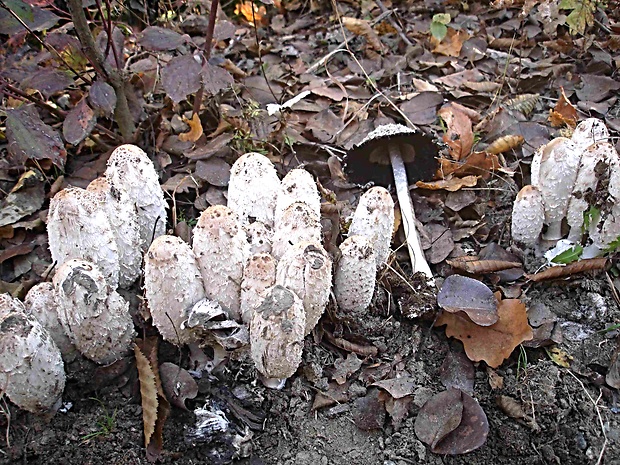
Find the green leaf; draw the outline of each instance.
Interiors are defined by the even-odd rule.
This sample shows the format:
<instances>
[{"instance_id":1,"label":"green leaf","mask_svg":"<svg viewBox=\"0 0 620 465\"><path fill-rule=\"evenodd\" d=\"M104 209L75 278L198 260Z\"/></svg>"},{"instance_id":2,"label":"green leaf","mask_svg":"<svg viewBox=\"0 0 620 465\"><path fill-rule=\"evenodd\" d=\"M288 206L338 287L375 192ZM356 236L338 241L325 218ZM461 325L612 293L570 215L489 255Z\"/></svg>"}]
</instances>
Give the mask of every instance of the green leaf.
<instances>
[{"instance_id":1,"label":"green leaf","mask_svg":"<svg viewBox=\"0 0 620 465\"><path fill-rule=\"evenodd\" d=\"M600 218L600 209L592 206L584 213L584 217L583 230L584 232L589 230L590 226L599 222Z\"/></svg>"},{"instance_id":2,"label":"green leaf","mask_svg":"<svg viewBox=\"0 0 620 465\"><path fill-rule=\"evenodd\" d=\"M581 1L582 0L561 0L560 4L558 5L559 9L568 9L572 10L576 8L580 5Z\"/></svg>"},{"instance_id":3,"label":"green leaf","mask_svg":"<svg viewBox=\"0 0 620 465\"><path fill-rule=\"evenodd\" d=\"M594 17L595 5L592 0L563 0L558 7L562 9L572 10L566 19L566 24L569 26L571 34L584 34L587 27L594 25Z\"/></svg>"},{"instance_id":4,"label":"green leaf","mask_svg":"<svg viewBox=\"0 0 620 465\"><path fill-rule=\"evenodd\" d=\"M433 37L439 41L440 42L444 39L447 33L447 26L444 24L436 22L432 22L430 26L430 31Z\"/></svg>"},{"instance_id":5,"label":"green leaf","mask_svg":"<svg viewBox=\"0 0 620 465\"><path fill-rule=\"evenodd\" d=\"M613 252L617 251L620 247L620 237L618 237L607 246L608 247L604 249L605 254L613 253Z\"/></svg>"},{"instance_id":6,"label":"green leaf","mask_svg":"<svg viewBox=\"0 0 620 465\"><path fill-rule=\"evenodd\" d=\"M32 7L28 4L20 0L5 0L4 3L6 7L16 14L21 20L27 23L34 21L34 15Z\"/></svg>"},{"instance_id":7,"label":"green leaf","mask_svg":"<svg viewBox=\"0 0 620 465\"><path fill-rule=\"evenodd\" d=\"M451 18L450 14L446 13L438 13L440 14L435 14L432 19L432 23L437 23L445 25L449 24L451 22Z\"/></svg>"},{"instance_id":8,"label":"green leaf","mask_svg":"<svg viewBox=\"0 0 620 465\"><path fill-rule=\"evenodd\" d=\"M553 263L562 264L566 264L578 261L583 251L583 247L577 243L576 245L569 249L561 253L555 257L551 260Z\"/></svg>"}]
</instances>

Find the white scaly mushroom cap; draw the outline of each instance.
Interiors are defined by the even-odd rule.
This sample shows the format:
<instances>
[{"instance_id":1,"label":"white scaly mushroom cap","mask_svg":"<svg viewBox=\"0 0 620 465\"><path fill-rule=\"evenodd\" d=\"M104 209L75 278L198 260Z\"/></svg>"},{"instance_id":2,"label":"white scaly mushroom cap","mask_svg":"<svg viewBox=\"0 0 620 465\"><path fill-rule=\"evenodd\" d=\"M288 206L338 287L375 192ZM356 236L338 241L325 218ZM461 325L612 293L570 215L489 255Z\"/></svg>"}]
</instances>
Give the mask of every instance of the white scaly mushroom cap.
<instances>
[{"instance_id":1,"label":"white scaly mushroom cap","mask_svg":"<svg viewBox=\"0 0 620 465\"><path fill-rule=\"evenodd\" d=\"M119 286L125 288L130 287L140 274L142 262L142 241L140 235L140 227L136 205L131 200L127 192L112 189L104 176L94 180L88 185L87 190L96 193L101 196L103 206L105 209L113 231L118 249L120 270L119 275Z\"/></svg>"},{"instance_id":2,"label":"white scaly mushroom cap","mask_svg":"<svg viewBox=\"0 0 620 465\"><path fill-rule=\"evenodd\" d=\"M59 266L71 259L81 259L89 261L97 265L112 288L116 289L118 285L120 267L118 249L114 234L107 214L100 197L96 194L80 188L71 187L58 192L50 201L47 223L49 246L53 261Z\"/></svg>"},{"instance_id":3,"label":"white scaly mushroom cap","mask_svg":"<svg viewBox=\"0 0 620 465\"><path fill-rule=\"evenodd\" d=\"M512 216L512 225L511 229L513 241L524 244L531 247L535 245L538 240L543 228L544 218L544 205L542 195L540 191L537 187L530 185L526 185L519 191L513 205Z\"/></svg>"},{"instance_id":4,"label":"white scaly mushroom cap","mask_svg":"<svg viewBox=\"0 0 620 465\"><path fill-rule=\"evenodd\" d=\"M127 198L132 200L138 214L138 221L140 228L141 248L143 254L148 249L153 239L165 233L167 215L166 210L166 204L163 191L159 183L159 179L152 162L143 150L133 144L126 144L118 147L113 151L108 161L105 176L111 188L121 193L127 193Z\"/></svg>"},{"instance_id":5,"label":"white scaly mushroom cap","mask_svg":"<svg viewBox=\"0 0 620 465\"><path fill-rule=\"evenodd\" d=\"M127 354L135 334L132 319L129 312L129 303L107 284L101 271L92 263L83 260L73 259L62 265L54 277L53 282L57 298L59 320L70 340L83 355L97 363L106 365L120 359Z\"/></svg>"},{"instance_id":6,"label":"white scaly mushroom cap","mask_svg":"<svg viewBox=\"0 0 620 465\"><path fill-rule=\"evenodd\" d=\"M571 227L568 239L574 242L581 242L584 213L588 208L588 203L585 197L586 193L595 191L601 177L609 176L608 168L612 165L618 165L618 155L613 145L607 142L598 142L589 146L583 151L577 176L569 203L567 214L567 220L570 227Z\"/></svg>"},{"instance_id":7,"label":"white scaly mushroom cap","mask_svg":"<svg viewBox=\"0 0 620 465\"><path fill-rule=\"evenodd\" d=\"M0 355L0 376L2 380L0 391L5 392L9 399L19 407L35 414L47 414L55 412L60 405L62 392L65 386L65 373L60 351L49 334L33 316L26 314L24 306L16 299L5 295L0 297Z\"/></svg>"},{"instance_id":8,"label":"white scaly mushroom cap","mask_svg":"<svg viewBox=\"0 0 620 465\"><path fill-rule=\"evenodd\" d=\"M355 211L349 230L349 235L362 235L367 237L373 246L377 269L382 267L386 262L390 252L390 245L394 223L394 203L390 194L385 188L377 186L370 189L360 197L359 204Z\"/></svg>"},{"instance_id":9,"label":"white scaly mushroom cap","mask_svg":"<svg viewBox=\"0 0 620 465\"><path fill-rule=\"evenodd\" d=\"M301 362L305 322L305 317L303 305L299 297L293 292L282 286L276 285L269 289L266 297L254 313L250 325L250 345L251 355L257 369L261 374L268 378L286 379L294 374Z\"/></svg>"},{"instance_id":10,"label":"white scaly mushroom cap","mask_svg":"<svg viewBox=\"0 0 620 465\"><path fill-rule=\"evenodd\" d=\"M260 253L251 256L245 263L241 288L240 309L242 320L245 324L250 324L254 311L265 299L267 290L275 284L276 270L276 261L270 254Z\"/></svg>"},{"instance_id":11,"label":"white scaly mushroom cap","mask_svg":"<svg viewBox=\"0 0 620 465\"><path fill-rule=\"evenodd\" d=\"M202 278L194 253L188 244L176 236L163 235L154 240L145 256L144 284L145 296L148 302L153 322L164 339L174 344L184 344L196 341L196 335L189 329L182 329L182 324L187 319L189 310L199 301L206 297Z\"/></svg>"},{"instance_id":12,"label":"white scaly mushroom cap","mask_svg":"<svg viewBox=\"0 0 620 465\"><path fill-rule=\"evenodd\" d=\"M43 282L32 287L26 296L24 302L27 313L35 317L43 327L47 330L57 346L60 350L62 357L65 362L71 362L76 358L77 350L67 335L58 318L58 305L56 295L52 282Z\"/></svg>"},{"instance_id":13,"label":"white scaly mushroom cap","mask_svg":"<svg viewBox=\"0 0 620 465\"><path fill-rule=\"evenodd\" d=\"M249 246L247 252L249 256L260 253L266 253L270 254L272 250L272 245L274 232L272 228L259 221L255 221L251 224L243 223L242 227L246 234Z\"/></svg>"},{"instance_id":14,"label":"white scaly mushroom cap","mask_svg":"<svg viewBox=\"0 0 620 465\"><path fill-rule=\"evenodd\" d=\"M548 240L556 240L561 239L561 224L567 213L570 196L576 179L581 157L581 152L570 139L559 137L548 143L544 150L544 154L541 162L537 187L541 190L545 208L545 223L548 227L547 231L543 237Z\"/></svg>"},{"instance_id":15,"label":"white scaly mushroom cap","mask_svg":"<svg viewBox=\"0 0 620 465\"><path fill-rule=\"evenodd\" d=\"M275 167L267 157L257 153L247 153L239 158L232 166L228 188L228 207L235 212L243 223L249 223L251 219L262 222L268 226L273 228L276 201L281 185Z\"/></svg>"},{"instance_id":16,"label":"white scaly mushroom cap","mask_svg":"<svg viewBox=\"0 0 620 465\"><path fill-rule=\"evenodd\" d=\"M572 142L574 143L578 150L582 150L595 143L608 141L610 136L607 128L603 121L596 118L588 118L577 125L571 138Z\"/></svg>"},{"instance_id":17,"label":"white scaly mushroom cap","mask_svg":"<svg viewBox=\"0 0 620 465\"><path fill-rule=\"evenodd\" d=\"M246 235L241 227L238 217L230 208L220 205L214 205L203 211L193 232L193 249L203 279L205 292L207 297L220 303L227 312L230 318L239 321L241 317L240 310L240 289L243 273L243 267L248 246Z\"/></svg>"},{"instance_id":18,"label":"white scaly mushroom cap","mask_svg":"<svg viewBox=\"0 0 620 465\"><path fill-rule=\"evenodd\" d=\"M292 169L282 180L281 185L281 189L278 194L276 203L275 218L276 223L286 209L292 204L296 202L305 202L316 215L320 217L320 205L321 201L317 186L311 174L307 171L303 169Z\"/></svg>"},{"instance_id":19,"label":"white scaly mushroom cap","mask_svg":"<svg viewBox=\"0 0 620 465\"><path fill-rule=\"evenodd\" d=\"M361 314L371 303L375 287L376 265L372 244L365 236L355 235L347 238L340 246L341 256L336 266L334 281L334 294L339 308L346 312L357 314Z\"/></svg>"},{"instance_id":20,"label":"white scaly mushroom cap","mask_svg":"<svg viewBox=\"0 0 620 465\"><path fill-rule=\"evenodd\" d=\"M293 291L303 302L306 318L304 335L309 334L318 322L328 303L332 279L332 263L331 259L320 243L303 241L289 248L277 265L276 278L276 283Z\"/></svg>"},{"instance_id":21,"label":"white scaly mushroom cap","mask_svg":"<svg viewBox=\"0 0 620 465\"><path fill-rule=\"evenodd\" d=\"M609 168L608 204L612 205L611 210L603 217L599 223L590 225L589 233L595 247L601 251L607 248L620 237L620 158L613 147L607 152L608 156Z\"/></svg>"},{"instance_id":22,"label":"white scaly mushroom cap","mask_svg":"<svg viewBox=\"0 0 620 465\"><path fill-rule=\"evenodd\" d=\"M280 217L276 220L275 224L272 248L272 255L279 261L282 257L291 246L302 241L308 241L321 242L321 231L320 214L318 214L306 202L294 202L284 209Z\"/></svg>"}]
</instances>

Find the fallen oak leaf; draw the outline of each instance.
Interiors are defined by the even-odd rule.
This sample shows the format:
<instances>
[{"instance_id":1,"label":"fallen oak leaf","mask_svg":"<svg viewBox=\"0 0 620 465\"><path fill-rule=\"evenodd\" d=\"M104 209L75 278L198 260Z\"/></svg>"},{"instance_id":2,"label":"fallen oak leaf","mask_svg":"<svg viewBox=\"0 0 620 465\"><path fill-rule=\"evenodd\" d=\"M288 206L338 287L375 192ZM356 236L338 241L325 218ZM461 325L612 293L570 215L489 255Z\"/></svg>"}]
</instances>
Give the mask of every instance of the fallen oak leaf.
<instances>
[{"instance_id":1,"label":"fallen oak leaf","mask_svg":"<svg viewBox=\"0 0 620 465\"><path fill-rule=\"evenodd\" d=\"M463 344L468 358L474 362L485 361L491 368L496 368L508 357L519 344L533 338L533 332L528 322L526 308L524 304L518 299L505 299L499 301L498 312L499 319L495 324L483 327L474 323L462 312L455 314L444 312L437 318L436 326L446 325L446 335L460 340ZM499 300L501 294L497 291L496 296Z\"/></svg>"}]
</instances>

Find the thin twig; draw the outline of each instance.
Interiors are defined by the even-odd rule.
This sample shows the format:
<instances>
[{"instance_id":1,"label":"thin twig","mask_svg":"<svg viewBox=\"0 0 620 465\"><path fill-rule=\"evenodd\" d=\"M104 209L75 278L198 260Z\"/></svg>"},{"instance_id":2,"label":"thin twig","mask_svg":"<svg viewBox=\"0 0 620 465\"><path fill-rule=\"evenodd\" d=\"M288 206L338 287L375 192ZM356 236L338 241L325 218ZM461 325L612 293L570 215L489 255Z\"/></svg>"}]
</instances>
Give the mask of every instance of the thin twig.
<instances>
[{"instance_id":1,"label":"thin twig","mask_svg":"<svg viewBox=\"0 0 620 465\"><path fill-rule=\"evenodd\" d=\"M375 0L375 2L379 7L383 13L389 13L387 18L391 25L398 33L401 38L408 46L412 46L413 44L406 35L398 23L394 20L393 15L394 10L388 10L381 0Z\"/></svg>"}]
</instances>

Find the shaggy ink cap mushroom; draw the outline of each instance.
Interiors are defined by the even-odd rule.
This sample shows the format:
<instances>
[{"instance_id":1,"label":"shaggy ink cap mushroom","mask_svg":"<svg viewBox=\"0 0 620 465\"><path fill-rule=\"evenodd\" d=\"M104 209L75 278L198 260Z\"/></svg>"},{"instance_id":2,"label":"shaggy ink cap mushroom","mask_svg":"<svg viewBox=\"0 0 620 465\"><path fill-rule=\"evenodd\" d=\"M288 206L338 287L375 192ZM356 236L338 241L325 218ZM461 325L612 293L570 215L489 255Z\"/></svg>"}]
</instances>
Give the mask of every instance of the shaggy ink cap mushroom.
<instances>
[{"instance_id":1,"label":"shaggy ink cap mushroom","mask_svg":"<svg viewBox=\"0 0 620 465\"><path fill-rule=\"evenodd\" d=\"M543 228L544 218L544 206L542 194L537 187L530 185L526 185L519 191L513 205L512 216L512 237L514 241L531 247L537 243Z\"/></svg>"},{"instance_id":2,"label":"shaggy ink cap mushroom","mask_svg":"<svg viewBox=\"0 0 620 465\"><path fill-rule=\"evenodd\" d=\"M365 183L372 181L378 184L387 185L394 183L399 201L413 272L421 272L428 278L429 282L433 283L433 276L425 257L415 227L415 215L409 194L409 185L419 180L432 177L436 170L439 151L437 144L429 136L400 124L386 124L376 128L356 147L347 154L345 170L352 182Z\"/></svg>"}]
</instances>

